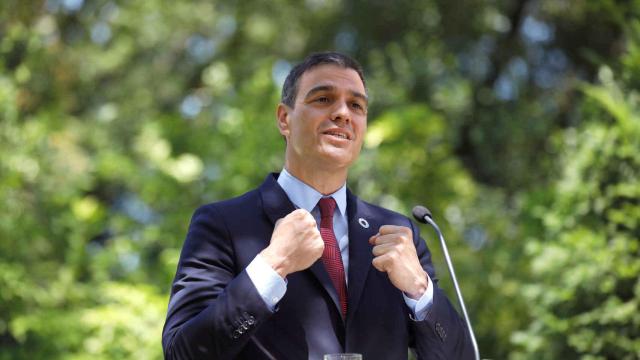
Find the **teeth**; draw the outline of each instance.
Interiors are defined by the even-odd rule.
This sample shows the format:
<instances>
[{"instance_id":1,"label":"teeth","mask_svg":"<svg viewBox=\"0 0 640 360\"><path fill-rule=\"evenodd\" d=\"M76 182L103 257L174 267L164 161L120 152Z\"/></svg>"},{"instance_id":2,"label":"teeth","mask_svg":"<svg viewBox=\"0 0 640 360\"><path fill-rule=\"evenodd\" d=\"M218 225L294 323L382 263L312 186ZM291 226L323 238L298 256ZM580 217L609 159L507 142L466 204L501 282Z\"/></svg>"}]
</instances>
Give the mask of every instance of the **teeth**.
<instances>
[{"instance_id":1,"label":"teeth","mask_svg":"<svg viewBox=\"0 0 640 360\"><path fill-rule=\"evenodd\" d=\"M347 136L346 135L341 133L337 133L329 132L330 133L326 133L333 136L341 137L339 138L347 139Z\"/></svg>"}]
</instances>

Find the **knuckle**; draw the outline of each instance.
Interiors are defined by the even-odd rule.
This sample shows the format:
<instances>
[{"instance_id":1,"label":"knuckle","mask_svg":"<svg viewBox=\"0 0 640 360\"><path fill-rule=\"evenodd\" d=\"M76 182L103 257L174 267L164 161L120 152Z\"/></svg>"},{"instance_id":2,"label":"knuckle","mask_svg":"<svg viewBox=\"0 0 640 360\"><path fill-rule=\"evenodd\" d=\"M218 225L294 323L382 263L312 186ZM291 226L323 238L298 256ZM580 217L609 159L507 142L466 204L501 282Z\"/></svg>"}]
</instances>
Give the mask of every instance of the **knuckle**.
<instances>
[{"instance_id":1,"label":"knuckle","mask_svg":"<svg viewBox=\"0 0 640 360\"><path fill-rule=\"evenodd\" d=\"M388 264L388 257L385 256L381 256L375 259L377 259L377 264L376 268L381 271L384 272L388 271L387 270Z\"/></svg>"},{"instance_id":2,"label":"knuckle","mask_svg":"<svg viewBox=\"0 0 640 360\"><path fill-rule=\"evenodd\" d=\"M320 234L317 229L313 228L308 228L308 233L307 231L308 236L314 240L315 242L322 241Z\"/></svg>"},{"instance_id":3,"label":"knuckle","mask_svg":"<svg viewBox=\"0 0 640 360\"><path fill-rule=\"evenodd\" d=\"M316 224L315 219L310 215L309 215L305 217L304 220L305 225L309 226L310 227L314 227L315 229Z\"/></svg>"},{"instance_id":4,"label":"knuckle","mask_svg":"<svg viewBox=\"0 0 640 360\"><path fill-rule=\"evenodd\" d=\"M303 209L296 209L290 214L293 216L297 218L303 218L306 214L307 212Z\"/></svg>"}]
</instances>

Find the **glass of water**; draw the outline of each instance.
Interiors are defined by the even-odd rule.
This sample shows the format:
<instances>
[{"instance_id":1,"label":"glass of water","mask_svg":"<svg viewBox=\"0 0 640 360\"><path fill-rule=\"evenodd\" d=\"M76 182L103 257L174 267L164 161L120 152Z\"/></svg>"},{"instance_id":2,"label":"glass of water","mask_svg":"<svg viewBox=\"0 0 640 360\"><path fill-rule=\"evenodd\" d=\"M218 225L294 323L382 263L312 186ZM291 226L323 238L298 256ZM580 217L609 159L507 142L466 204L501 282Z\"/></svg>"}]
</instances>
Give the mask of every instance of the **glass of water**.
<instances>
[{"instance_id":1,"label":"glass of water","mask_svg":"<svg viewBox=\"0 0 640 360\"><path fill-rule=\"evenodd\" d=\"M324 355L324 360L362 360L363 358L361 354L351 353L342 353L338 354L328 354Z\"/></svg>"}]
</instances>

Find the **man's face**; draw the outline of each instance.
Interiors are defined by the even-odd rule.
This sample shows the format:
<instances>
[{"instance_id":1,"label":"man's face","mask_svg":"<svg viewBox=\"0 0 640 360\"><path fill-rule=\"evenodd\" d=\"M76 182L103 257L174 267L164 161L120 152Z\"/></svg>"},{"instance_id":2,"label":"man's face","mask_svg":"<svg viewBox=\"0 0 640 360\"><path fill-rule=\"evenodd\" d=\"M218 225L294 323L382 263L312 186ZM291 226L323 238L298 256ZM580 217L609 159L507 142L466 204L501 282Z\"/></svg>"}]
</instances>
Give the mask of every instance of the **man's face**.
<instances>
[{"instance_id":1,"label":"man's face","mask_svg":"<svg viewBox=\"0 0 640 360\"><path fill-rule=\"evenodd\" d=\"M303 74L299 80L295 106L291 108L282 104L278 108L278 123L281 134L287 138L286 161L292 172L304 171L346 169L357 159L362 145L367 123L367 100L363 83L355 70L331 64L327 64L314 67Z\"/></svg>"}]
</instances>

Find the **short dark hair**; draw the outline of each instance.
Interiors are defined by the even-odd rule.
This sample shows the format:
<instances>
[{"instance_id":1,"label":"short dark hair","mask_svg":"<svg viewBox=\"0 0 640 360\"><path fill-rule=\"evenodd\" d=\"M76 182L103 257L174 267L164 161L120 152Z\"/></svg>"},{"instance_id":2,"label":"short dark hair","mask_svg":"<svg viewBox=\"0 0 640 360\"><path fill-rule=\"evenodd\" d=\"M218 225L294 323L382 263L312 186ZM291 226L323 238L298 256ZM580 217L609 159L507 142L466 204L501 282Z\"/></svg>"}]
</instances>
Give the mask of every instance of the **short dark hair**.
<instances>
[{"instance_id":1,"label":"short dark hair","mask_svg":"<svg viewBox=\"0 0 640 360\"><path fill-rule=\"evenodd\" d=\"M361 65L354 59L346 55L336 52L321 52L314 53L306 57L303 61L292 68L287 77L283 85L281 96L281 102L293 109L295 103L298 87L300 77L307 71L317 66L327 64L333 64L344 68L356 70L366 90L366 85Z\"/></svg>"}]
</instances>

